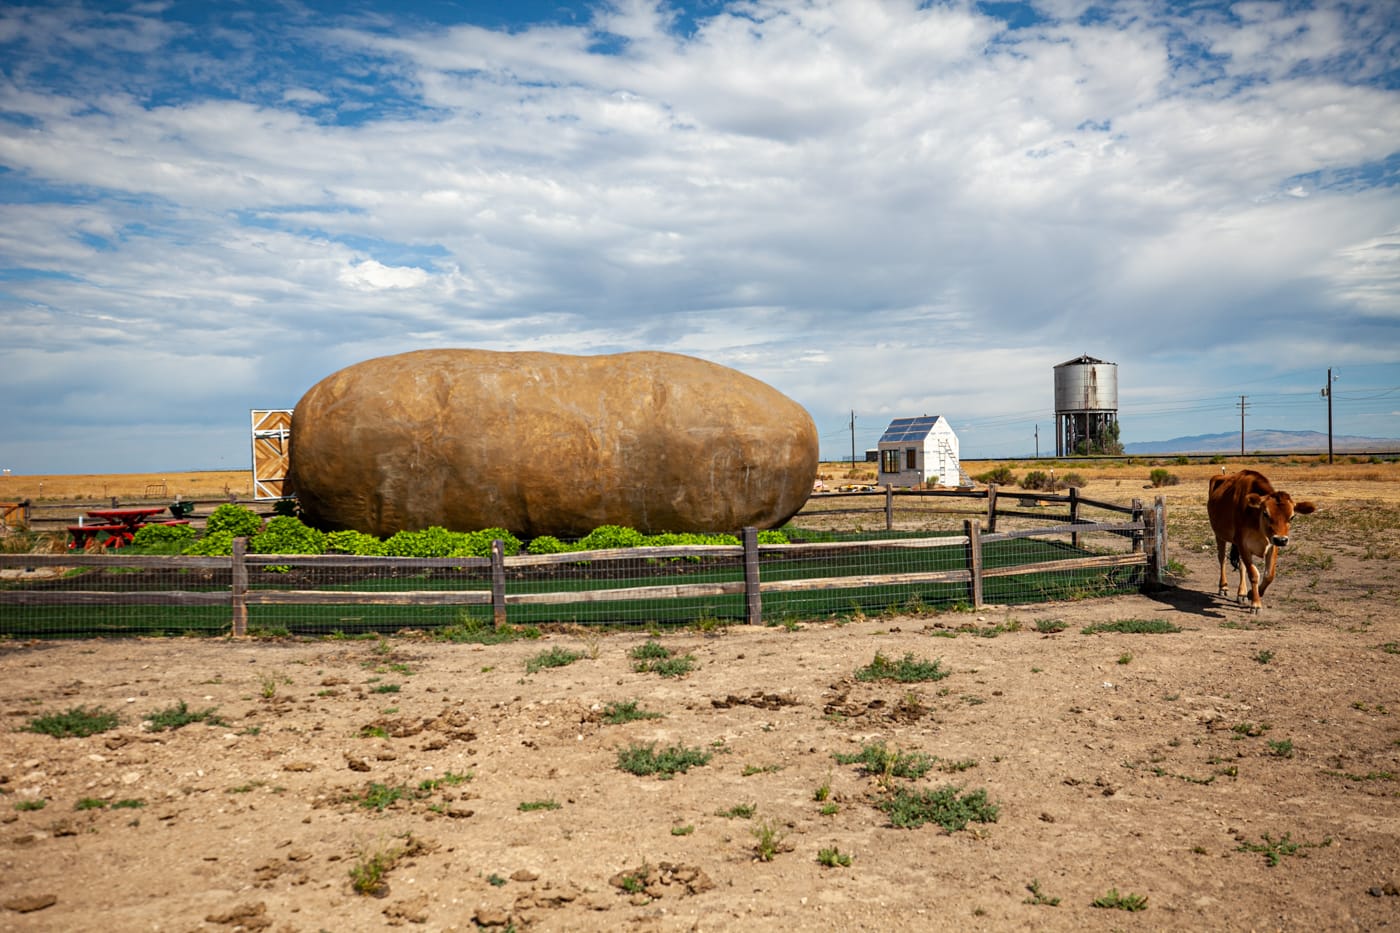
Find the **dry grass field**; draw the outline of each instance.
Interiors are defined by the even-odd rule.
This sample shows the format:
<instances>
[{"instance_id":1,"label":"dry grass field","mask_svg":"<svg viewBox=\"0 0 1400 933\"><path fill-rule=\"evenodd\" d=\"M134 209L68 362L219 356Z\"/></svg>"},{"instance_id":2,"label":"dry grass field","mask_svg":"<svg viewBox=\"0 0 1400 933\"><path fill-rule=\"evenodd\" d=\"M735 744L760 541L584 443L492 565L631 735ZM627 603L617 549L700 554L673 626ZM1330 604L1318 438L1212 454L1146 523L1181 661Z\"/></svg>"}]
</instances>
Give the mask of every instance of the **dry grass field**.
<instances>
[{"instance_id":1,"label":"dry grass field","mask_svg":"<svg viewBox=\"0 0 1400 933\"><path fill-rule=\"evenodd\" d=\"M1216 596L1213 546L1203 496L1212 465L1134 464L1066 467L1083 473L1086 495L1116 501L1163 495L1176 584L1158 592L1074 602L708 630L601 632L569 627L535 640L453 644L422 634L368 639L191 639L0 641L0 930L1375 930L1400 925L1400 464L1258 464L1296 498L1311 498L1320 510L1296 523L1278 578L1259 616ZM123 495L146 477L89 477L61 495ZM110 713L109 727L85 737L56 737L63 723ZM689 664L671 677L646 667L662 651ZM166 477L170 496L203 497L184 477ZM1148 489L1155 465L1178 475L1180 483ZM231 474L196 474L221 493ZM35 490L0 486L0 499Z\"/></svg>"}]
</instances>

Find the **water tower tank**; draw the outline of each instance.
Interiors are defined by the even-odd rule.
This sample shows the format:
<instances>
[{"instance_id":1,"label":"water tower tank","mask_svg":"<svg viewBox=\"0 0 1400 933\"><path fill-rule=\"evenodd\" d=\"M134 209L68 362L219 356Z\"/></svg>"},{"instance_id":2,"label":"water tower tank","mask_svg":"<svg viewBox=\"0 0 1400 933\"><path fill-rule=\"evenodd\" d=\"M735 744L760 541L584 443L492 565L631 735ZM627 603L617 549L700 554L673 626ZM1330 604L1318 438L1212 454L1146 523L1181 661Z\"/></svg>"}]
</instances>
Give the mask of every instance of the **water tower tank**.
<instances>
[{"instance_id":1,"label":"water tower tank","mask_svg":"<svg viewBox=\"0 0 1400 933\"><path fill-rule=\"evenodd\" d=\"M1085 355L1054 366L1055 407L1057 426L1057 456L1086 452L1100 442L1111 425L1116 425L1118 404L1117 365Z\"/></svg>"}]
</instances>

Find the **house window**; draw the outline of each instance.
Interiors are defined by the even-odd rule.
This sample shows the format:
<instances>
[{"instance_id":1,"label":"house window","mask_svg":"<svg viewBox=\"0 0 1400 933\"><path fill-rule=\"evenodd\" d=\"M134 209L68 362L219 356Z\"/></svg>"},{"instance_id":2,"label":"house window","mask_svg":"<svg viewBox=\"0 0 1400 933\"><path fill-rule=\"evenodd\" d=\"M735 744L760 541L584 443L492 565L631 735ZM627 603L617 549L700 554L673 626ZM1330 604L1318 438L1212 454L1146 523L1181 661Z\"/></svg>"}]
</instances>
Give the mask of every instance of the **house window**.
<instances>
[{"instance_id":1,"label":"house window","mask_svg":"<svg viewBox=\"0 0 1400 933\"><path fill-rule=\"evenodd\" d=\"M899 465L899 451L895 449L883 449L881 452L881 472L891 474L900 472Z\"/></svg>"},{"instance_id":2,"label":"house window","mask_svg":"<svg viewBox=\"0 0 1400 933\"><path fill-rule=\"evenodd\" d=\"M908 448L906 451L906 469L913 470L917 469L917 448Z\"/></svg>"}]
</instances>

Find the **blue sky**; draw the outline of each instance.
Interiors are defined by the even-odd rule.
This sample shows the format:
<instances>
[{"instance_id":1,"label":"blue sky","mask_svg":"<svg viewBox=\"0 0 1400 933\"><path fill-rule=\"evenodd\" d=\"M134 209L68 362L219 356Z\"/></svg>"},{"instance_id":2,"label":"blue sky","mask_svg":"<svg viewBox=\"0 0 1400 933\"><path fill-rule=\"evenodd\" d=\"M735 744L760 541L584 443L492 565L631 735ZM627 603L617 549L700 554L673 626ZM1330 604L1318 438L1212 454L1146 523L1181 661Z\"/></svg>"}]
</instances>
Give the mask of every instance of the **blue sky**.
<instances>
[{"instance_id":1,"label":"blue sky","mask_svg":"<svg viewBox=\"0 0 1400 933\"><path fill-rule=\"evenodd\" d=\"M249 461L249 409L291 407L320 377L365 358L430 346L595 354L647 348L692 354L762 378L808 408L829 458L841 458L871 446L892 417L942 413L959 434L964 458L1020 455L1053 450L1053 365L1086 354L1117 363L1124 441L1239 430L1238 397L1248 397L1248 427L1326 431L1322 384L1333 367L1336 433L1400 438L1400 6L1394 3L938 2L819 0L548 2L156 2L5 4L0 13L0 391L7 402L0 465L17 473L243 468Z\"/></svg>"}]
</instances>

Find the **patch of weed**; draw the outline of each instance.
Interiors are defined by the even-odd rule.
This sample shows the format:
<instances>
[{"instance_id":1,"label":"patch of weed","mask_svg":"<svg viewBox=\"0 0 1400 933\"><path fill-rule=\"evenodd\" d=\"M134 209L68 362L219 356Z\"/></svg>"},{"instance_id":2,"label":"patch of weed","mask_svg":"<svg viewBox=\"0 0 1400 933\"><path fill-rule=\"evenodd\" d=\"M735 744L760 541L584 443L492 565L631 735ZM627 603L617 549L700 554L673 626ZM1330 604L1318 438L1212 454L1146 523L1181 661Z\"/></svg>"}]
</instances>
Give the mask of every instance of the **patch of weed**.
<instances>
[{"instance_id":1,"label":"patch of weed","mask_svg":"<svg viewBox=\"0 0 1400 933\"><path fill-rule=\"evenodd\" d=\"M1043 619L1035 621L1035 630L1040 633L1045 634L1055 634L1065 631L1068 626L1063 620L1055 619Z\"/></svg>"},{"instance_id":2,"label":"patch of weed","mask_svg":"<svg viewBox=\"0 0 1400 933\"><path fill-rule=\"evenodd\" d=\"M22 812L43 810L47 804L47 800L42 798L34 798L17 801L14 805L14 809Z\"/></svg>"},{"instance_id":3,"label":"patch of weed","mask_svg":"<svg viewBox=\"0 0 1400 933\"><path fill-rule=\"evenodd\" d=\"M1094 623L1080 630L1085 635L1100 633L1153 634L1178 633L1182 630L1173 623L1158 619L1147 620L1143 619L1124 619L1111 622Z\"/></svg>"},{"instance_id":4,"label":"patch of weed","mask_svg":"<svg viewBox=\"0 0 1400 933\"><path fill-rule=\"evenodd\" d=\"M1133 912L1147 909L1148 896L1132 894L1120 894L1115 888L1111 888L1108 893L1091 902L1091 906L1097 908L1118 909Z\"/></svg>"},{"instance_id":5,"label":"patch of weed","mask_svg":"<svg viewBox=\"0 0 1400 933\"><path fill-rule=\"evenodd\" d=\"M637 700L611 702L603 709L602 721L607 724L622 724L634 721L664 718L663 714L642 709Z\"/></svg>"},{"instance_id":6,"label":"patch of weed","mask_svg":"<svg viewBox=\"0 0 1400 933\"><path fill-rule=\"evenodd\" d=\"M777 854L786 848L784 844L786 834L775 824L770 821L766 821L751 828L751 833L756 838L755 851L758 859L765 862L772 861Z\"/></svg>"},{"instance_id":7,"label":"patch of weed","mask_svg":"<svg viewBox=\"0 0 1400 933\"><path fill-rule=\"evenodd\" d=\"M1060 905L1060 898L1047 896L1041 891L1038 879L1034 879L1026 886L1031 895L1022 902L1026 904L1041 906L1039 905L1054 907Z\"/></svg>"},{"instance_id":8,"label":"patch of weed","mask_svg":"<svg viewBox=\"0 0 1400 933\"><path fill-rule=\"evenodd\" d=\"M213 726L228 726L227 722L217 715L215 706L203 710L193 711L188 708L184 700L172 706L149 714L146 719L150 731L158 731L175 730L188 725L201 722Z\"/></svg>"},{"instance_id":9,"label":"patch of weed","mask_svg":"<svg viewBox=\"0 0 1400 933\"><path fill-rule=\"evenodd\" d=\"M817 858L818 863L825 867L831 868L840 867L848 867L852 864L853 856L849 854L841 853L838 847L834 846L820 849Z\"/></svg>"},{"instance_id":10,"label":"patch of weed","mask_svg":"<svg viewBox=\"0 0 1400 933\"><path fill-rule=\"evenodd\" d=\"M941 669L941 660L916 659L911 651L898 661L893 661L878 651L870 664L855 671L855 678L862 681L891 680L904 683L915 682L936 681L949 676L950 672Z\"/></svg>"},{"instance_id":11,"label":"patch of weed","mask_svg":"<svg viewBox=\"0 0 1400 933\"><path fill-rule=\"evenodd\" d=\"M544 799L546 800L528 801L522 801L518 806L519 812L531 812L543 810L555 810L560 809L562 805L552 799Z\"/></svg>"},{"instance_id":12,"label":"patch of weed","mask_svg":"<svg viewBox=\"0 0 1400 933\"><path fill-rule=\"evenodd\" d=\"M711 760L712 754L700 749L673 745L657 751L655 742L643 745L634 744L618 753L618 765L620 769L639 776L658 774L665 778L688 771L691 767L705 765Z\"/></svg>"},{"instance_id":13,"label":"patch of weed","mask_svg":"<svg viewBox=\"0 0 1400 933\"><path fill-rule=\"evenodd\" d=\"M119 721L117 713L98 707L90 709L80 705L64 712L36 717L29 722L23 731L49 735L56 738L77 737L86 737L116 728Z\"/></svg>"},{"instance_id":14,"label":"patch of weed","mask_svg":"<svg viewBox=\"0 0 1400 933\"><path fill-rule=\"evenodd\" d=\"M1331 841L1330 837L1319 843L1291 841L1291 833L1285 833L1279 840L1272 839L1269 834L1264 834L1260 843L1242 842L1236 851L1262 853L1269 868L1277 866L1283 857L1291 856L1306 857L1304 849L1330 846Z\"/></svg>"},{"instance_id":15,"label":"patch of weed","mask_svg":"<svg viewBox=\"0 0 1400 933\"><path fill-rule=\"evenodd\" d=\"M554 668L566 666L584 658L584 654L555 646L547 651L543 652L528 660L526 664L526 673L533 674L544 668Z\"/></svg>"},{"instance_id":16,"label":"patch of weed","mask_svg":"<svg viewBox=\"0 0 1400 933\"><path fill-rule=\"evenodd\" d=\"M926 774L937 761L936 757L920 752L903 752L889 749L882 743L873 743L863 746L860 752L852 754L832 753L838 764L858 764L867 775L888 778L901 778L916 779Z\"/></svg>"},{"instance_id":17,"label":"patch of weed","mask_svg":"<svg viewBox=\"0 0 1400 933\"><path fill-rule=\"evenodd\" d=\"M949 833L965 829L969 822L991 823L997 820L999 808L988 801L986 791L981 789L959 796L960 787L949 786L941 789L916 791L901 787L876 804L888 817L894 828L916 828L927 823L935 823Z\"/></svg>"},{"instance_id":18,"label":"patch of weed","mask_svg":"<svg viewBox=\"0 0 1400 933\"><path fill-rule=\"evenodd\" d=\"M757 809L755 804L738 804L726 810L720 810L716 812L716 815L724 818L733 819L737 818L748 819L753 817Z\"/></svg>"}]
</instances>

